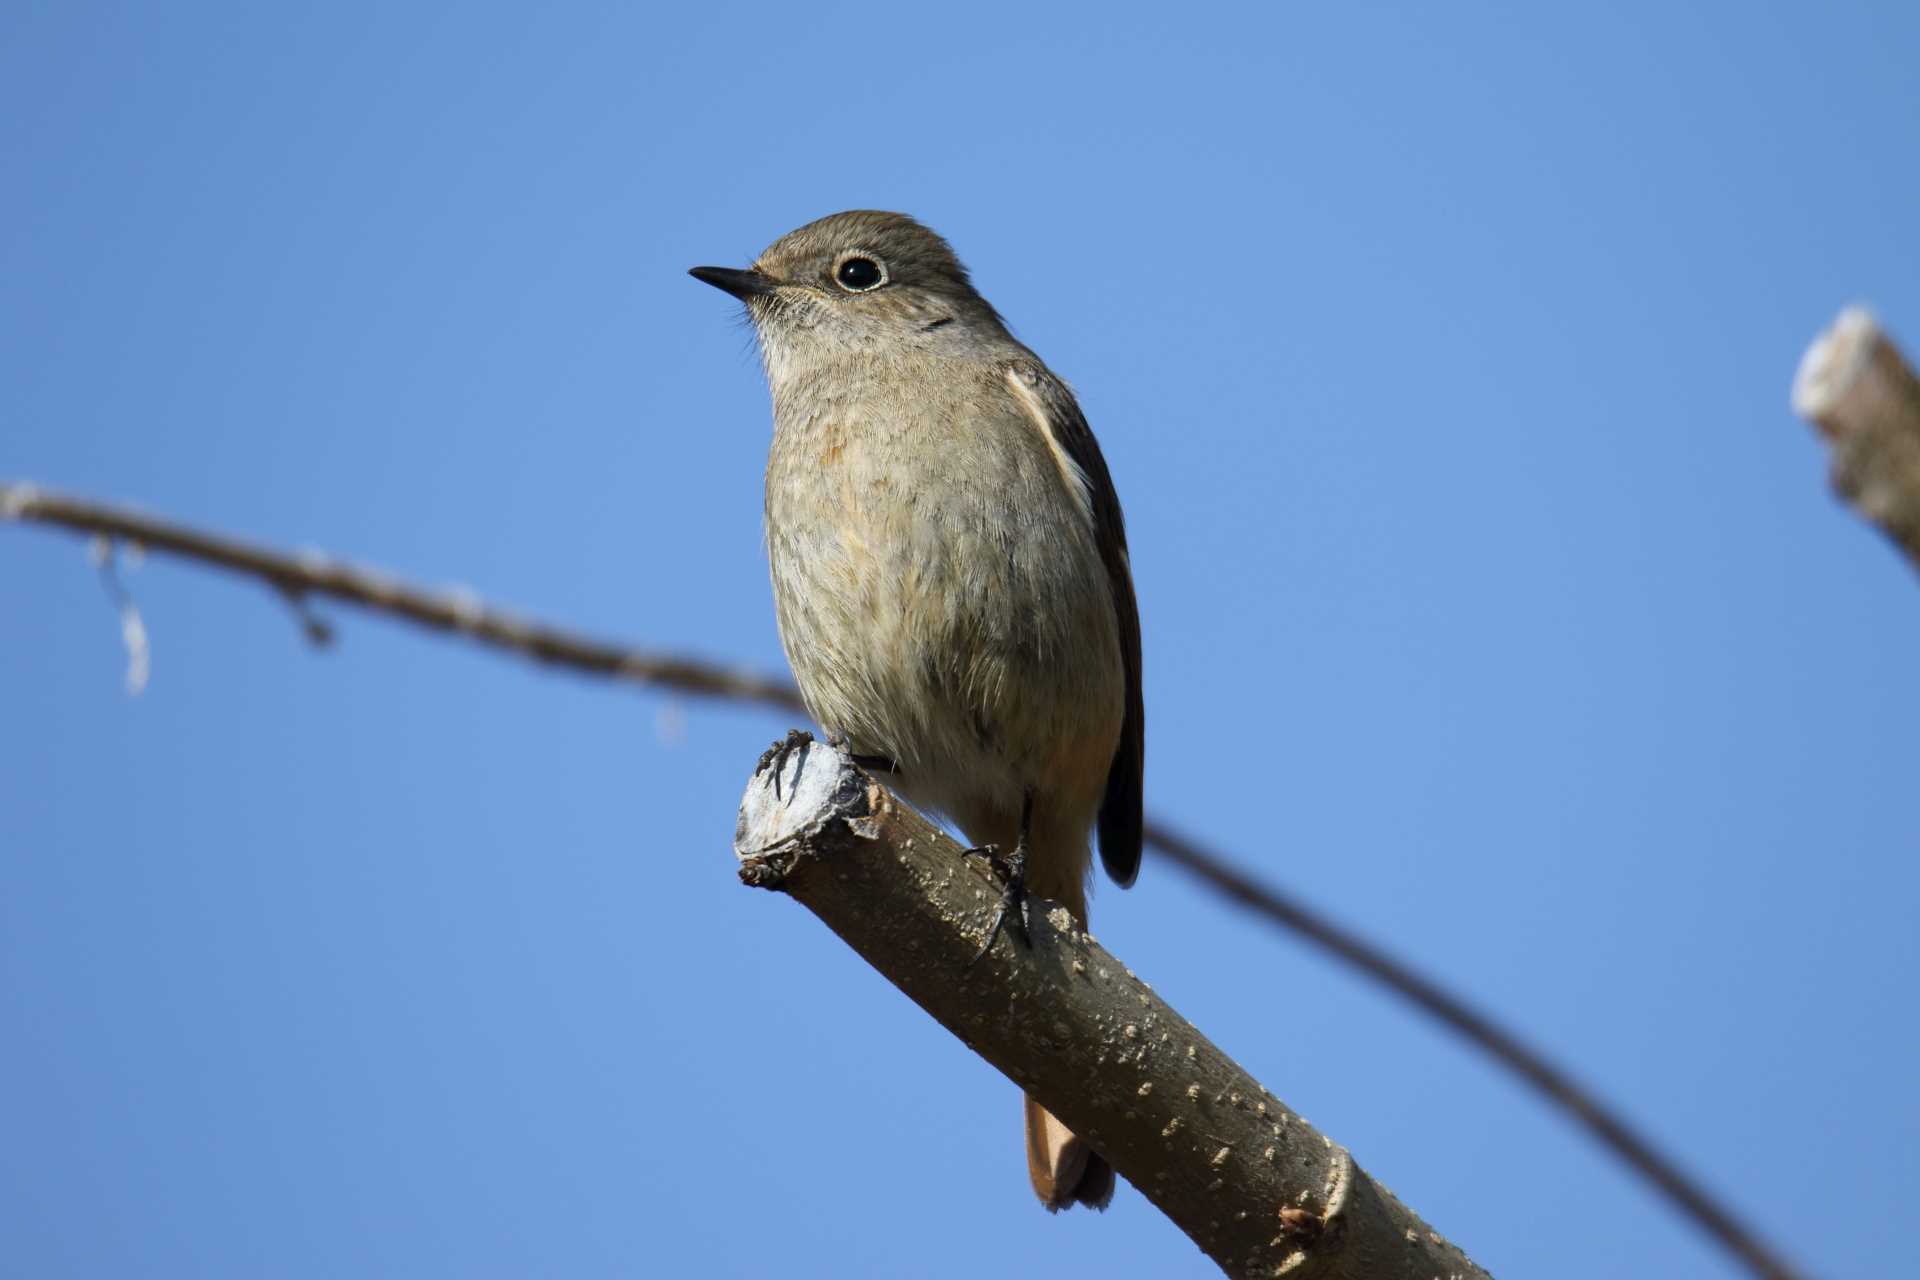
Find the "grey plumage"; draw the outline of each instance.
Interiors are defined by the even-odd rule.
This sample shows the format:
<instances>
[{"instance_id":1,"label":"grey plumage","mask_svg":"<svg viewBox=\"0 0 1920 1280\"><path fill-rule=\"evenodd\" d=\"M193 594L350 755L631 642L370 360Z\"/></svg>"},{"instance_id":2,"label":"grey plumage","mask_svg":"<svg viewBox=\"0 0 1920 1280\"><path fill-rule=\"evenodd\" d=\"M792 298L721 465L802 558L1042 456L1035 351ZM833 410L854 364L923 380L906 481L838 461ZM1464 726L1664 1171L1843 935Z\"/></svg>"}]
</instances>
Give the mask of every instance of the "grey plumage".
<instances>
[{"instance_id":1,"label":"grey plumage","mask_svg":"<svg viewBox=\"0 0 1920 1280\"><path fill-rule=\"evenodd\" d=\"M1025 836L1032 892L1062 902L1085 921L1090 829L1098 822L1103 863L1116 881L1130 885L1139 867L1143 728L1139 627L1120 507L1100 449L1068 387L1008 331L945 241L905 215L859 210L818 220L779 239L746 271L699 267L693 274L743 298L755 323L772 392L776 425L766 479L767 541L781 640L811 713L856 752L896 761L895 787L918 806L950 816L973 842L1010 848ZM1051 1209L1077 1201L1105 1205L1112 1171L1054 1118L1028 1103L1029 1161L1036 1188ZM1022 830L1023 806L1031 798L1031 828Z\"/></svg>"}]
</instances>

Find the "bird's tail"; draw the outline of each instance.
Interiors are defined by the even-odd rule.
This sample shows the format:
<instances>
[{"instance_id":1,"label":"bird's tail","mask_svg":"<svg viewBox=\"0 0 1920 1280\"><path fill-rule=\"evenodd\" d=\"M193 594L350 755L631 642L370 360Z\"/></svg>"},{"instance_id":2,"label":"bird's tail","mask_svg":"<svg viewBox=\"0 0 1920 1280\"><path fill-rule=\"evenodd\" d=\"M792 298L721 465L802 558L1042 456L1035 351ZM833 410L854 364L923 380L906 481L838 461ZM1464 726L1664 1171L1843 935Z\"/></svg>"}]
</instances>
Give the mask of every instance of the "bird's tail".
<instances>
[{"instance_id":1,"label":"bird's tail","mask_svg":"<svg viewBox=\"0 0 1920 1280\"><path fill-rule=\"evenodd\" d=\"M1050 1213L1079 1203L1100 1211L1106 1209L1115 1190L1115 1174L1106 1160L1030 1097L1023 1097L1027 1156L1032 1187Z\"/></svg>"}]
</instances>

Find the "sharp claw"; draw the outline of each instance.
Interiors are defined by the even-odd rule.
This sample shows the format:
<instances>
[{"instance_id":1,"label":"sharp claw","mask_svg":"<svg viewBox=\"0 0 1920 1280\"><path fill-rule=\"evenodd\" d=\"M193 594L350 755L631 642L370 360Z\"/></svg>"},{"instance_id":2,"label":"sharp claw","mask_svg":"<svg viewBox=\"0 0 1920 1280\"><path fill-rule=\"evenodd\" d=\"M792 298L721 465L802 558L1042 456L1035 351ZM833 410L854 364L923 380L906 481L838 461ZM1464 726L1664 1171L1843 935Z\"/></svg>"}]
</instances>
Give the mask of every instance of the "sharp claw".
<instances>
[{"instance_id":1,"label":"sharp claw","mask_svg":"<svg viewBox=\"0 0 1920 1280\"><path fill-rule=\"evenodd\" d=\"M789 731L785 738L774 743L763 754L757 764L754 776L759 776L771 769L771 775L768 783L773 789L777 798L781 797L780 779L789 758L797 751L801 753L803 762L806 749L814 742L813 735L808 731L796 729Z\"/></svg>"},{"instance_id":2,"label":"sharp claw","mask_svg":"<svg viewBox=\"0 0 1920 1280\"><path fill-rule=\"evenodd\" d=\"M997 916L994 924L982 946L966 964L964 968L969 970L990 952L995 941L1000 931L1002 920Z\"/></svg>"},{"instance_id":3,"label":"sharp claw","mask_svg":"<svg viewBox=\"0 0 1920 1280\"><path fill-rule=\"evenodd\" d=\"M997 846L987 845L965 850L965 856L983 856L1003 881L1003 893L985 942L966 967L970 968L990 951L1003 930L1031 949L1030 918L1030 898L1026 883L1026 852L1023 841L1008 855L1002 856Z\"/></svg>"}]
</instances>

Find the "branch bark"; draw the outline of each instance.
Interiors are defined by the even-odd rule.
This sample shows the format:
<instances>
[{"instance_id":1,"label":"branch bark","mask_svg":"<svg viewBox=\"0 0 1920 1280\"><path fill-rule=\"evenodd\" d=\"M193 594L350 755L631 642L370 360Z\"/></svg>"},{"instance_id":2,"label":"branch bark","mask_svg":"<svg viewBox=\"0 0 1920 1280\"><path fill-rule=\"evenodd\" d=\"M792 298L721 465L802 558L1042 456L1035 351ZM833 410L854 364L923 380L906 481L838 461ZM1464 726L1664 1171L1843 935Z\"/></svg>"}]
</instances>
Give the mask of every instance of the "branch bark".
<instances>
[{"instance_id":1,"label":"branch bark","mask_svg":"<svg viewBox=\"0 0 1920 1280\"><path fill-rule=\"evenodd\" d=\"M978 963L971 963L999 905L999 886L959 846L830 746L810 744L748 781L735 837L742 881L784 891L804 905L917 1004L1087 1140L1229 1275L1347 1280L1424 1280L1487 1275L1356 1165L1349 1155L1270 1094L1051 902L1033 901L1030 947L1004 934Z\"/></svg>"},{"instance_id":2,"label":"branch bark","mask_svg":"<svg viewBox=\"0 0 1920 1280\"><path fill-rule=\"evenodd\" d=\"M1851 306L1807 349L1791 392L1794 410L1817 426L1832 451L1830 478L1834 490L1889 536L1916 568L1920 570L1920 381L1866 309Z\"/></svg>"}]
</instances>

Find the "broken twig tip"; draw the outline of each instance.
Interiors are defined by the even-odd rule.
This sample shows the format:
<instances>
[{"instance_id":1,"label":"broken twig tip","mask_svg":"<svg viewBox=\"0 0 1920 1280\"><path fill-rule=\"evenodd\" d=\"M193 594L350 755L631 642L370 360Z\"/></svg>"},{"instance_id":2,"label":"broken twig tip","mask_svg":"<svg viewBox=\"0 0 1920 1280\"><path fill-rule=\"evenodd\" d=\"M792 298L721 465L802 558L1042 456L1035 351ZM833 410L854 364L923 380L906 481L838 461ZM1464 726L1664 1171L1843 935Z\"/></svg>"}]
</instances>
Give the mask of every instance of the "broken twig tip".
<instances>
[{"instance_id":1,"label":"broken twig tip","mask_svg":"<svg viewBox=\"0 0 1920 1280\"><path fill-rule=\"evenodd\" d=\"M1853 389L1881 333L1873 313L1862 305L1851 305L1842 310L1832 325L1815 339L1805 352L1796 371L1791 392L1792 410L1832 433L1838 425L1830 419L1833 409Z\"/></svg>"}]
</instances>

